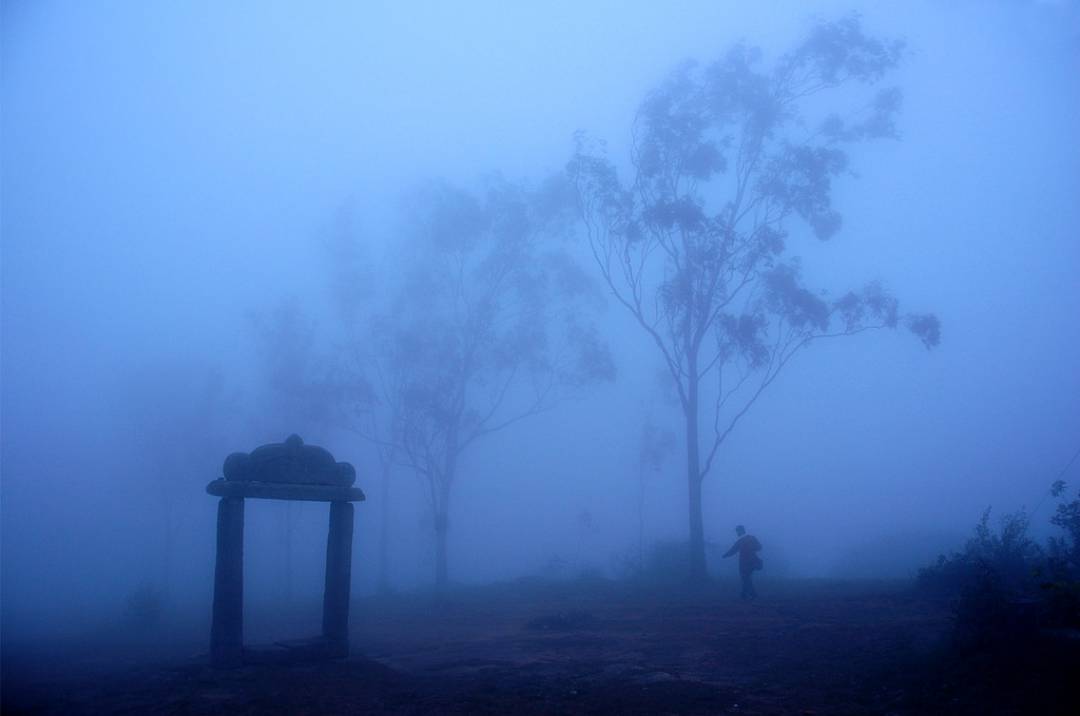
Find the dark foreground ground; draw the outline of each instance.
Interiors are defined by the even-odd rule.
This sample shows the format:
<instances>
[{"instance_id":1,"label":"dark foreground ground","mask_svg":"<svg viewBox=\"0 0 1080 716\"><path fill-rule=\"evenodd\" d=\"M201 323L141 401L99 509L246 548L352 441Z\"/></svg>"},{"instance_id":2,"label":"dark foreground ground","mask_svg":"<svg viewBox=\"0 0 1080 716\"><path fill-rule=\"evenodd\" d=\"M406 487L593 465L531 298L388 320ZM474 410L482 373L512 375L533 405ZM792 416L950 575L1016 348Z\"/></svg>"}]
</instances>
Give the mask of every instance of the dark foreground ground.
<instances>
[{"instance_id":1,"label":"dark foreground ground","mask_svg":"<svg viewBox=\"0 0 1080 716\"><path fill-rule=\"evenodd\" d=\"M356 600L353 606L353 656L345 661L214 671L196 651L204 635L163 645L5 645L2 701L4 714L329 714L384 713L538 714L542 713L653 714L776 714L1077 713L1080 667L1075 652L1043 648L1009 654L953 654L947 650L948 609L916 597L904 584L813 582L763 583L759 601L743 604L733 597L734 585L721 583L693 594L598 581L556 584L527 582L451 591L446 596L414 595Z\"/></svg>"}]
</instances>

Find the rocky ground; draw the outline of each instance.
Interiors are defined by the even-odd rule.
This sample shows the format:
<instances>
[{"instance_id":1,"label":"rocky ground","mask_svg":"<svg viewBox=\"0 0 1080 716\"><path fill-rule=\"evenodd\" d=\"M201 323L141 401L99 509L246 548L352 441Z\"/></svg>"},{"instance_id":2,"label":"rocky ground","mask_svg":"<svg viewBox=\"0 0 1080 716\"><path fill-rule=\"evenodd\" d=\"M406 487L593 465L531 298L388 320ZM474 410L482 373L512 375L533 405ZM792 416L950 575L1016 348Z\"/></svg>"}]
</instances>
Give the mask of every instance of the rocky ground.
<instances>
[{"instance_id":1,"label":"rocky ground","mask_svg":"<svg viewBox=\"0 0 1080 716\"><path fill-rule=\"evenodd\" d=\"M200 656L159 649L82 645L82 649L4 650L3 713L50 714L328 714L383 713L539 714L544 713L680 714L1071 713L1075 664L1052 663L1048 668L1013 664L998 672L995 665L950 657L946 647L950 619L946 607L917 598L906 585L803 581L763 583L759 601L740 603L733 584L720 583L694 593L601 581L551 583L527 582L450 590L446 595L418 594L356 600L352 613L353 656L345 661L214 670Z\"/></svg>"}]
</instances>

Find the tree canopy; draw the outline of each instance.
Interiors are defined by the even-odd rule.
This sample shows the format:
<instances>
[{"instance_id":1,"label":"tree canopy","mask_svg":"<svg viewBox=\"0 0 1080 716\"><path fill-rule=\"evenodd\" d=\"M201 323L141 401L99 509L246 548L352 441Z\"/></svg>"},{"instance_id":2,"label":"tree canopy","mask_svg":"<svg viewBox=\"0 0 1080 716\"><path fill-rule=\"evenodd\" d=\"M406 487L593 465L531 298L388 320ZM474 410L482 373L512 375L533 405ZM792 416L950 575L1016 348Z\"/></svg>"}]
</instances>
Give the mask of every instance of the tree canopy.
<instances>
[{"instance_id":1,"label":"tree canopy","mask_svg":"<svg viewBox=\"0 0 1080 716\"><path fill-rule=\"evenodd\" d=\"M881 84L901 59L902 44L865 35L857 16L815 25L798 45L769 65L760 50L740 43L711 64L684 63L644 98L634 119L628 171L621 174L602 143L581 133L568 168L590 252L607 286L659 350L686 417L692 569L698 578L704 575L704 541L701 522L700 483L710 471L720 447L757 399L799 351L820 339L854 335L874 328L908 328L930 349L941 340L938 319L931 314L901 314L897 300L877 281L833 297L805 286L799 261L789 250L790 232L801 223L820 241L838 234L843 220L833 205L834 180L849 171L851 147L864 141L897 137L895 118L901 106L900 89ZM708 381L709 415L701 416L703 381ZM711 427L701 443L699 416Z\"/></svg>"},{"instance_id":2,"label":"tree canopy","mask_svg":"<svg viewBox=\"0 0 1080 716\"><path fill-rule=\"evenodd\" d=\"M495 178L487 181L482 192L473 193L442 183L432 183L414 192L405 209L402 282L385 314L377 318L371 339L371 395L394 407L389 438L406 462L425 482L432 508L436 538L436 579L441 583L447 579L446 542L450 498L461 456L480 440L577 395L591 385L614 377L614 362L582 305L595 295L590 277L570 260L557 238L561 213L548 188L530 189Z\"/></svg>"}]
</instances>

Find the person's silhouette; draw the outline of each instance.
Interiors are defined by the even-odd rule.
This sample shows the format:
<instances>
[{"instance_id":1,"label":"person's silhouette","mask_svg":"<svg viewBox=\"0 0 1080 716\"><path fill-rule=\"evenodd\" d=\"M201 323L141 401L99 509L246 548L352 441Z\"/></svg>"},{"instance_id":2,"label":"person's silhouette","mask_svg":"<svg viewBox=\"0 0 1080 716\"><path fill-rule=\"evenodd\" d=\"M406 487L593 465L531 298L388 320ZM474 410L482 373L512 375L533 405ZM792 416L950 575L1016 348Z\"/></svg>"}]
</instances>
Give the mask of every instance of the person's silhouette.
<instances>
[{"instance_id":1,"label":"person's silhouette","mask_svg":"<svg viewBox=\"0 0 1080 716\"><path fill-rule=\"evenodd\" d=\"M739 570L742 582L741 598L745 600L756 598L757 594L752 581L753 572L762 568L764 564L757 553L763 548L757 537L747 534L744 526L740 525L735 528L737 539L733 545L722 557L727 558L739 553Z\"/></svg>"}]
</instances>

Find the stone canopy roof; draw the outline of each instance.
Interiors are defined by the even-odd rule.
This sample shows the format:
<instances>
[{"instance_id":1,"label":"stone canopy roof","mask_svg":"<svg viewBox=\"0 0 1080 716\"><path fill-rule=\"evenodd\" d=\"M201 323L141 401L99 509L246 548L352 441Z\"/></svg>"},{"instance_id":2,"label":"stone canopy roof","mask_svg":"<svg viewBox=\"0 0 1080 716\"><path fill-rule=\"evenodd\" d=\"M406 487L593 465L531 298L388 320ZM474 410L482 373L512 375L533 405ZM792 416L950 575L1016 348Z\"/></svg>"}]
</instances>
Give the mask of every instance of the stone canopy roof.
<instances>
[{"instance_id":1,"label":"stone canopy roof","mask_svg":"<svg viewBox=\"0 0 1080 716\"><path fill-rule=\"evenodd\" d=\"M261 446L249 453L238 452L228 455L223 466L223 477L210 482L206 489L209 494L222 497L239 497L315 501L364 501L365 496L361 489L353 487L356 476L354 467L346 462L337 462L329 452L321 447L305 445L300 437L294 434L281 443L273 443Z\"/></svg>"}]
</instances>

